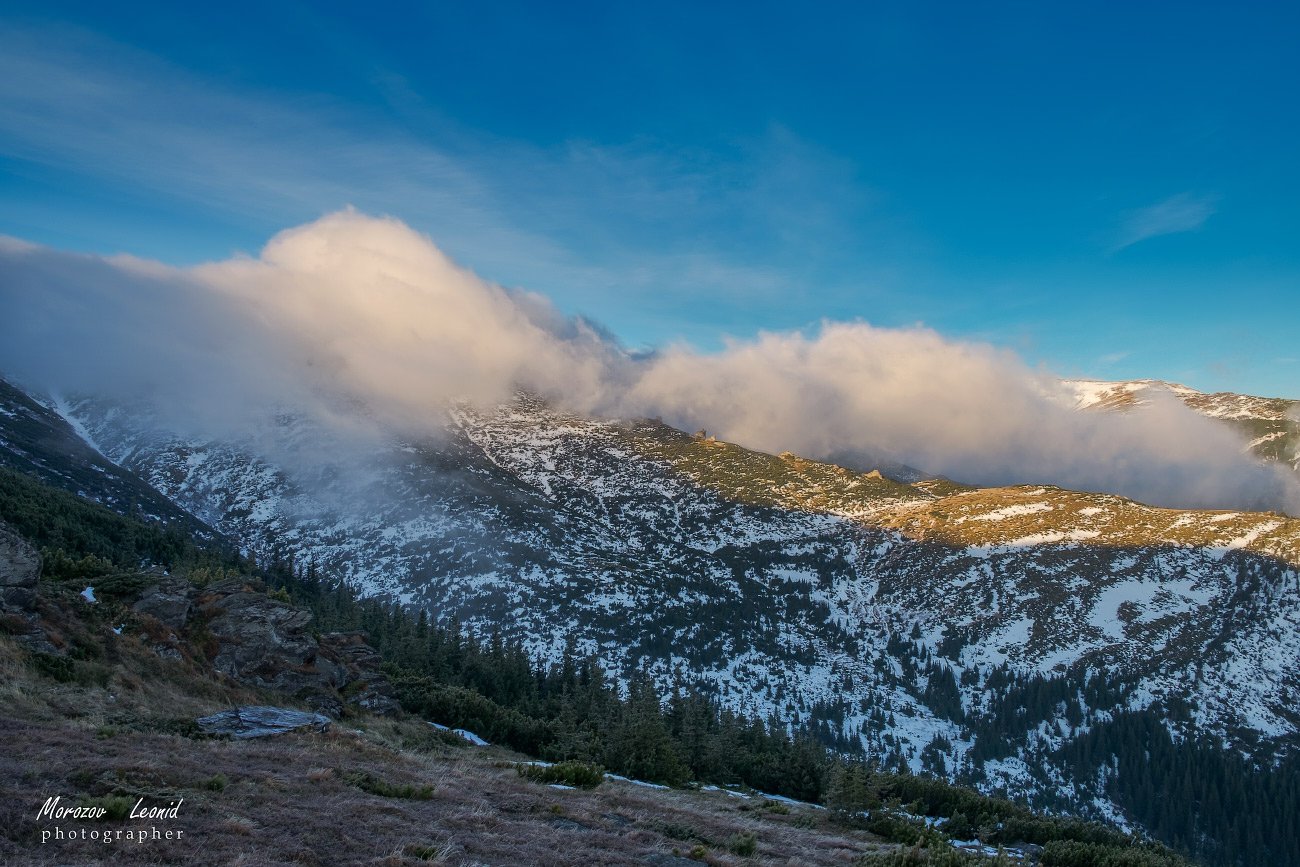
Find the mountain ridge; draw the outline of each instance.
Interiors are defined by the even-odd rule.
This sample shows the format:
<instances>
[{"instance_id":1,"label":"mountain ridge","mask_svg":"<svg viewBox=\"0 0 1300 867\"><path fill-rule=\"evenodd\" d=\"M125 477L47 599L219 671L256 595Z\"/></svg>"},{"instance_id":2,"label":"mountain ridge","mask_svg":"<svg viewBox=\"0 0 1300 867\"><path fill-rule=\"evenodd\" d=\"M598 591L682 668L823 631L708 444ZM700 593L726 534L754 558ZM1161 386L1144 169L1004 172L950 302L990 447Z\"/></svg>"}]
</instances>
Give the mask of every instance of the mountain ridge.
<instances>
[{"instance_id":1,"label":"mountain ridge","mask_svg":"<svg viewBox=\"0 0 1300 867\"><path fill-rule=\"evenodd\" d=\"M0 468L0 662L5 672L6 797L0 803L0 852L30 863L118 863L117 843L160 839L138 824L131 804L167 802L202 847L184 854L188 864L245 861L250 842L264 862L317 863L322 839L337 863L408 862L504 863L633 864L842 863L851 856L860 867L923 863L975 867L1003 855L1030 864L1085 858L1079 867L1106 867L1118 856L1134 867L1185 867L1184 858L1143 838L1040 814L934 780L898 774L826 754L804 736L729 715L697 695L653 696L640 683L623 699L592 660L571 657L546 669L536 668L513 646L445 629L278 561L265 568L190 538L172 542L156 525L123 517L22 473ZM20 805L63 800L94 812L38 814ZM140 541L162 552L160 567L135 571ZM383 815L340 831L339 814ZM446 841L436 846L410 842L412 832ZM23 759L37 752L48 760L33 769ZM90 827L68 828L68 819L93 819ZM49 542L44 565L32 542Z\"/></svg>"},{"instance_id":2,"label":"mountain ridge","mask_svg":"<svg viewBox=\"0 0 1300 867\"><path fill-rule=\"evenodd\" d=\"M367 593L387 595L482 631L500 629L553 660L571 635L623 677L644 666L666 687L679 677L701 684L737 710L809 725L836 749L862 750L895 763L1122 824L1140 821L1115 799L1105 776L1072 768L1063 756L1086 737L1133 713L1159 713L1174 733L1200 732L1226 747L1260 753L1293 748L1300 722L1291 709L1300 693L1299 523L1267 513L1157 509L1119 497L1038 486L974 489L943 481L906 483L790 455L768 455L649 421L595 420L567 414L526 395L496 410L455 409L446 438L392 444L382 456L353 467L276 465L232 446L151 432L143 416L85 399L64 404L108 455L263 558L282 551L345 578ZM1060 690L1060 700L1036 719L1010 713L1028 689ZM329 501L360 492L365 514L330 513ZM317 433L295 428L294 442L313 446Z\"/></svg>"},{"instance_id":3,"label":"mountain ridge","mask_svg":"<svg viewBox=\"0 0 1300 867\"><path fill-rule=\"evenodd\" d=\"M1263 397L1226 392L1205 393L1180 384L1151 379L1121 381L1083 380L1065 380L1064 384L1073 391L1076 409L1099 411L1125 411L1139 408L1150 403L1152 396L1163 392L1173 395L1193 410L1232 425L1246 438L1245 450L1265 460L1281 463L1300 473L1300 400Z\"/></svg>"}]
</instances>

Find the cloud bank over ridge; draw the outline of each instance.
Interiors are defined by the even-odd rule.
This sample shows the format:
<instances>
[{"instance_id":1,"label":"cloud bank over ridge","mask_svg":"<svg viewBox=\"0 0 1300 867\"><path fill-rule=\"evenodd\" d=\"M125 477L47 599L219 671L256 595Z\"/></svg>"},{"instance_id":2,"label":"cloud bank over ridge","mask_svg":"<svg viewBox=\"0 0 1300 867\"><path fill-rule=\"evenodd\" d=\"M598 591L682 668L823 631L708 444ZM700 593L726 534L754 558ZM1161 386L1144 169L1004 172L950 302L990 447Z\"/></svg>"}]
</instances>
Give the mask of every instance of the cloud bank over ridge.
<instances>
[{"instance_id":1,"label":"cloud bank over ridge","mask_svg":"<svg viewBox=\"0 0 1300 867\"><path fill-rule=\"evenodd\" d=\"M1300 509L1300 488L1294 475L1246 456L1234 431L1187 408L1172 396L1134 413L1079 413L1056 378L993 346L947 339L928 328L886 329L863 323L825 323L814 333L765 333L710 354L675 345L646 356L631 356L596 325L558 312L545 298L492 285L454 263L429 240L395 219L375 218L347 210L276 235L256 258L240 257L182 270L135 258L76 255L0 238L0 372L35 386L131 400L144 394L171 411L170 423L209 435L228 436L285 407L362 435L375 426L414 435L436 431L449 400L497 403L524 386L577 411L620 416L656 416L685 429L703 428L749 447L859 463L872 454L976 484L1044 483L1117 493L1165 506Z\"/></svg>"}]
</instances>

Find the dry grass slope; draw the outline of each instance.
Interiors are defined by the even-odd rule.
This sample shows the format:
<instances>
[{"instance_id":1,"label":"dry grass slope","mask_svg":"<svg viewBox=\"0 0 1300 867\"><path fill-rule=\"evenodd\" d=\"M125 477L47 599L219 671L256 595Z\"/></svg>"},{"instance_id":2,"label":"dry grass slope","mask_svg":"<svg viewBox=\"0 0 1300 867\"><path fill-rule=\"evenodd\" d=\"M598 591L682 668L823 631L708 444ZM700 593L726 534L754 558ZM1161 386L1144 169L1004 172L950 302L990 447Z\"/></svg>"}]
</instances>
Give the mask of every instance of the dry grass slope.
<instances>
[{"instance_id":1,"label":"dry grass slope","mask_svg":"<svg viewBox=\"0 0 1300 867\"><path fill-rule=\"evenodd\" d=\"M502 749L456 746L421 721L354 716L323 734L294 734L271 739L235 741L197 737L184 721L235 703L286 699L200 679L187 661L161 660L135 638L121 638L110 675L103 684L55 683L39 672L28 652L0 636L0 744L0 863L30 865L131 863L204 865L357 864L624 865L673 862L674 857L717 865L844 864L887 847L869 834L835 826L824 811L798 807L786 811L764 809L760 798L743 799L719 792L664 791L611 780L590 791L559 789L521 779L513 764L521 758ZM121 802L163 806L183 798L177 819L148 821L36 820L42 803L57 794L64 804ZM41 842L41 831L146 827L183 831L181 840ZM735 840L755 839L754 855L735 854Z\"/></svg>"}]
</instances>

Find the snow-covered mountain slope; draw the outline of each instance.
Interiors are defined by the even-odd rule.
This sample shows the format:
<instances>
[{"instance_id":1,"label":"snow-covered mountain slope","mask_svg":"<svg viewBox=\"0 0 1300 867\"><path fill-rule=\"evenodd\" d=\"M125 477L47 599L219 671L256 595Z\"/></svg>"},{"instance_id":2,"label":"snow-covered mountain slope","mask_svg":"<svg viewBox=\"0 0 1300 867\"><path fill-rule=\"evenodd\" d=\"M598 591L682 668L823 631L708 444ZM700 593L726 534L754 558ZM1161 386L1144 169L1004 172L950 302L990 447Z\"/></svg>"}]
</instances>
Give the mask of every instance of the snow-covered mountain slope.
<instances>
[{"instance_id":1,"label":"snow-covered mountain slope","mask_svg":"<svg viewBox=\"0 0 1300 867\"><path fill-rule=\"evenodd\" d=\"M159 522L201 539L215 537L211 529L136 475L124 469L100 453L87 434L59 414L60 407L52 402L39 402L4 380L0 380L0 466L36 476L48 482L94 500L118 512Z\"/></svg>"},{"instance_id":2,"label":"snow-covered mountain slope","mask_svg":"<svg viewBox=\"0 0 1300 867\"><path fill-rule=\"evenodd\" d=\"M1155 380L1140 380L1116 382L1084 380L1069 380L1065 383L1074 392L1078 409L1111 410L1127 410L1143 406L1159 393L1171 393L1191 408L1209 417L1222 420L1239 430L1243 438L1243 448L1264 459L1283 463L1300 472L1300 400L1260 397L1227 392L1203 393L1182 385Z\"/></svg>"},{"instance_id":3,"label":"snow-covered mountain slope","mask_svg":"<svg viewBox=\"0 0 1300 867\"><path fill-rule=\"evenodd\" d=\"M810 724L829 742L1105 816L1121 815L1106 795L1106 777L1060 759L1068 744L1127 710L1182 708L1171 727L1195 724L1231 745L1286 748L1300 727L1300 522L1280 515L1155 509L1113 496L1041 487L974 489L943 480L907 484L789 455L766 455L653 422L582 419L525 396L492 410L457 407L440 435L414 442L393 437L367 450L293 416L278 418L255 438L215 442L167 434L150 414L83 399L58 406L108 456L186 509L264 557L277 549L343 577L368 592L387 594L483 631L498 629L521 637L536 651L556 656L571 637L620 672L647 665L667 686L677 676L704 683L733 708Z\"/></svg>"}]
</instances>

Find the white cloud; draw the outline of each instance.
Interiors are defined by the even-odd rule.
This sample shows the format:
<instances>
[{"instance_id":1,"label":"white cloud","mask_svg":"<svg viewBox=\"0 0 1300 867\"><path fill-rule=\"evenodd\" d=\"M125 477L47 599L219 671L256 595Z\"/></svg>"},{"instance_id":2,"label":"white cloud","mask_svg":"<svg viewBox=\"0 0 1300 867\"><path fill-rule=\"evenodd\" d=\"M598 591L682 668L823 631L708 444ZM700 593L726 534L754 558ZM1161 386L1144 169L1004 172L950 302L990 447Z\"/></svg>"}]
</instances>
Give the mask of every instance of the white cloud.
<instances>
[{"instance_id":1,"label":"white cloud","mask_svg":"<svg viewBox=\"0 0 1300 867\"><path fill-rule=\"evenodd\" d=\"M1300 488L1293 476L1275 466L1263 467L1241 454L1242 441L1227 426L1199 415L1172 397L1133 414L1078 413L1056 377L1030 368L1014 353L987 345L953 341L927 329L880 329L864 323L826 323L817 334L767 334L710 356L683 349L667 352L641 376L623 404L627 411L650 412L688 430L706 427L721 437L767 451L786 450L863 466L863 460L886 458L977 484L1044 483L1077 489L1116 492L1158 505L1298 509Z\"/></svg>"},{"instance_id":2,"label":"white cloud","mask_svg":"<svg viewBox=\"0 0 1300 867\"><path fill-rule=\"evenodd\" d=\"M126 257L104 259L9 243L0 244L0 370L47 387L104 392L128 399L145 390L171 409L177 423L226 433L281 407L290 406L326 422L432 433L448 400L499 401L521 385L583 412L660 417L685 429L704 428L751 447L865 464L882 457L979 484L1042 483L1109 491L1168 505L1300 509L1295 476L1244 457L1233 431L1170 400L1130 414L1076 413L1054 377L991 345L950 340L927 328L883 329L864 323L826 323L814 333L768 333L709 354L681 346L634 358L586 322L561 316L544 297L508 292L456 265L427 239L399 222L345 211L276 235L257 258L236 258L184 270Z\"/></svg>"},{"instance_id":3,"label":"white cloud","mask_svg":"<svg viewBox=\"0 0 1300 867\"><path fill-rule=\"evenodd\" d=\"M506 291L457 266L425 238L396 220L369 218L348 209L276 235L256 259L241 257L184 269L124 256L108 258L67 254L36 247L0 246L5 272L0 281L4 370L50 386L130 398L142 391L206 425L243 420L287 405L329 414L343 401L363 403L387 425L418 426L452 400L465 398L488 402L505 399L517 385L550 393L557 383L591 392L606 380L607 356L615 351L596 330L560 316L544 298Z\"/></svg>"}]
</instances>

